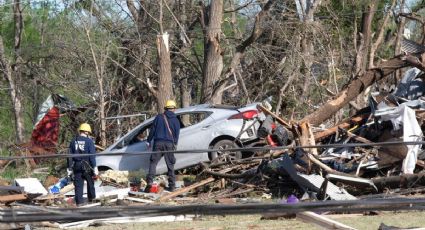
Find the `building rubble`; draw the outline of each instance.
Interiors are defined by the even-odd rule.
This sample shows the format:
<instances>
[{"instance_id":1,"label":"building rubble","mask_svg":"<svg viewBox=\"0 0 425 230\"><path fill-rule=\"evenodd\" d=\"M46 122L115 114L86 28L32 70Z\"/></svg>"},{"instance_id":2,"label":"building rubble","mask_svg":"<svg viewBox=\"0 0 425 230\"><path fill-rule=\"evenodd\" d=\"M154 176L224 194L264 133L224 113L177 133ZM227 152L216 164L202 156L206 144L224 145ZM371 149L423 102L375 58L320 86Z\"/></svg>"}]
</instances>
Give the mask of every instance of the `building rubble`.
<instances>
[{"instance_id":1,"label":"building rubble","mask_svg":"<svg viewBox=\"0 0 425 230\"><path fill-rule=\"evenodd\" d=\"M394 93L371 93L368 106L349 118L330 128L312 127L309 123L288 121L271 112L270 104L260 105L258 109L263 111L266 117L258 131L258 136L262 138L263 145L276 148L250 150L250 157L239 159L218 158L214 161L200 164L189 169L179 171L176 191L170 193L164 190L167 180L162 176L157 176L155 190L150 193L142 192L147 183L143 180L144 172L123 172L110 170L102 173L96 183L96 201L84 207L126 205L184 204L205 203L209 202L224 203L251 202L265 199L273 202L291 197L301 201L344 200L361 200L375 198L391 198L425 192L425 152L422 145L425 114L425 102L423 98L425 84L420 77L422 73L417 68L409 69ZM18 179L14 185L0 185L0 203L4 206L61 207L73 207L73 185L69 178L58 179L54 184L49 184L44 188L40 188L41 184L34 178ZM96 221L82 222L82 225L63 222L52 225L62 228L88 226ZM158 220L190 220L192 216L173 218L168 216ZM42 189L47 189L49 193L45 193Z\"/></svg>"}]
</instances>

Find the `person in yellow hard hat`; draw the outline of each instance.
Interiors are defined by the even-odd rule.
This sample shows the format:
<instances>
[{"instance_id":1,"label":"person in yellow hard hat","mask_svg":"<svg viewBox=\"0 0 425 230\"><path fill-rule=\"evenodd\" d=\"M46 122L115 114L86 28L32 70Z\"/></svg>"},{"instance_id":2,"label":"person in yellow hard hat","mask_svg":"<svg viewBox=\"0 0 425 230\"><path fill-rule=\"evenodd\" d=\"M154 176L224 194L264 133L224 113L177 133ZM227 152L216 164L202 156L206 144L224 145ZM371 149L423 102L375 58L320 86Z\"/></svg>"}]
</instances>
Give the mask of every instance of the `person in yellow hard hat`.
<instances>
[{"instance_id":1,"label":"person in yellow hard hat","mask_svg":"<svg viewBox=\"0 0 425 230\"><path fill-rule=\"evenodd\" d=\"M180 122L174 112L177 106L175 100L167 100L165 104L165 110L163 114L158 114L155 118L150 129L149 135L147 139L147 143L152 144L151 142L153 141L153 151L166 151L175 150L178 142L180 130ZM147 175L147 185L144 192L150 192L151 187L153 182L153 178L156 174L156 167L163 155L164 157L168 171L168 186L166 189L169 191L173 191L175 188L175 178L174 167L176 160L174 153L153 153L150 158L150 164L149 171Z\"/></svg>"},{"instance_id":2,"label":"person in yellow hard hat","mask_svg":"<svg viewBox=\"0 0 425 230\"><path fill-rule=\"evenodd\" d=\"M78 127L79 135L70 142L69 149L70 154L74 154L77 156L70 158L67 159L67 163L68 167L67 171L69 176L74 176L75 196L75 201L78 207L79 206L84 203L83 200L83 193L84 179L87 183L87 191L88 201L90 202L96 197L95 192L93 176L98 176L98 170L96 166L95 153L95 145L93 141L89 136L92 131L90 125L86 123L83 123ZM94 154L90 156L78 156L80 154Z\"/></svg>"}]
</instances>

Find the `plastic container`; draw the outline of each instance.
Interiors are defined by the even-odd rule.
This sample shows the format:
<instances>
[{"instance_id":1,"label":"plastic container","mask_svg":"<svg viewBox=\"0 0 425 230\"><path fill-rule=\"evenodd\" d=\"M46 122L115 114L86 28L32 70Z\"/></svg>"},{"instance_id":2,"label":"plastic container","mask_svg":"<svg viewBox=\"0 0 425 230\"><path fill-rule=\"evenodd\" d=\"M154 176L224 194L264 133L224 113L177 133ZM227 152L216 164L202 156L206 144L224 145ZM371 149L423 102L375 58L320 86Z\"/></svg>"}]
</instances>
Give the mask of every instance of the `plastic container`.
<instances>
[{"instance_id":1,"label":"plastic container","mask_svg":"<svg viewBox=\"0 0 425 230\"><path fill-rule=\"evenodd\" d=\"M293 195L290 195L287 199L286 203L291 204L298 203L299 201L299 200L296 196L292 194Z\"/></svg>"},{"instance_id":2,"label":"plastic container","mask_svg":"<svg viewBox=\"0 0 425 230\"><path fill-rule=\"evenodd\" d=\"M55 183L55 185L49 187L49 192L53 194L58 194L60 191L59 185L58 187Z\"/></svg>"},{"instance_id":3,"label":"plastic container","mask_svg":"<svg viewBox=\"0 0 425 230\"><path fill-rule=\"evenodd\" d=\"M53 194L58 194L62 188L69 184L69 178L67 177L64 178L61 178L57 183L52 186L49 187L49 192Z\"/></svg>"}]
</instances>

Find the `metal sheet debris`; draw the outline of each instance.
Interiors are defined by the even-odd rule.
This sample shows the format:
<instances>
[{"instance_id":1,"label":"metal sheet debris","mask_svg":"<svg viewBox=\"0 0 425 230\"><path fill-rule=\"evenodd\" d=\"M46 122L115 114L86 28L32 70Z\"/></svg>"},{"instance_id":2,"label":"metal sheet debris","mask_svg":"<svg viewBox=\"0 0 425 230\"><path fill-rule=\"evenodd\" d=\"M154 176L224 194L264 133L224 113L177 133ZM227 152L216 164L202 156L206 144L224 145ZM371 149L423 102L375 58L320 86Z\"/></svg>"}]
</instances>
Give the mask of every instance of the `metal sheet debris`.
<instances>
[{"instance_id":1,"label":"metal sheet debris","mask_svg":"<svg viewBox=\"0 0 425 230\"><path fill-rule=\"evenodd\" d=\"M40 182L37 178L18 178L14 180L14 185L23 187L25 192L29 194L40 194L45 195L48 193L47 191Z\"/></svg>"}]
</instances>

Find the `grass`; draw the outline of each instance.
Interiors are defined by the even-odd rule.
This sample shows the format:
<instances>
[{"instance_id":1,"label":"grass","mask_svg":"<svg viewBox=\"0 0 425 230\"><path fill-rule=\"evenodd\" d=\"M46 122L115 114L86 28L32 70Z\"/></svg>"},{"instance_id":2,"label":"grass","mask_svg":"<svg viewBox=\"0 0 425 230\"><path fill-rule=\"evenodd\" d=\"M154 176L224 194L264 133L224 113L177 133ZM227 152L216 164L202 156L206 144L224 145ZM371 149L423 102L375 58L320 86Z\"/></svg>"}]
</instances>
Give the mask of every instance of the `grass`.
<instances>
[{"instance_id":1,"label":"grass","mask_svg":"<svg viewBox=\"0 0 425 230\"><path fill-rule=\"evenodd\" d=\"M39 180L42 184L48 175L46 174L41 174L33 173L33 171L28 169L23 161L18 162L18 164L15 160L15 162L10 163L4 170L0 172L0 179L7 181L10 183L13 183L14 179L19 178L26 178L30 177L39 179ZM40 164L36 167L39 168L48 167L50 171L49 175L52 175L60 177L61 176L54 173L53 174L54 169L53 169L55 165L56 165L60 162L54 161L49 161Z\"/></svg>"},{"instance_id":2,"label":"grass","mask_svg":"<svg viewBox=\"0 0 425 230\"><path fill-rule=\"evenodd\" d=\"M425 227L425 212L415 211L411 211L409 212L386 212L376 216L364 216L357 218L350 218L346 217L336 218L332 218L335 220L350 226L359 229L363 229L365 230L372 229L376 230L382 222L386 225L391 226L402 228L410 228Z\"/></svg>"},{"instance_id":3,"label":"grass","mask_svg":"<svg viewBox=\"0 0 425 230\"><path fill-rule=\"evenodd\" d=\"M139 229L160 230L164 229L167 230L175 229L180 230L221 230L244 229L265 229L269 230L280 229L321 229L311 224L302 222L296 219L261 220L261 215L235 215L233 216L206 216L196 220L190 221L151 223L135 223L111 225L85 228L85 229L100 230L130 229L133 230ZM327 217L342 223L354 228L364 230L372 229L376 230L383 223L388 226L403 228L421 227L425 226L425 212L413 211L408 212L383 212L375 216L332 215Z\"/></svg>"}]
</instances>

